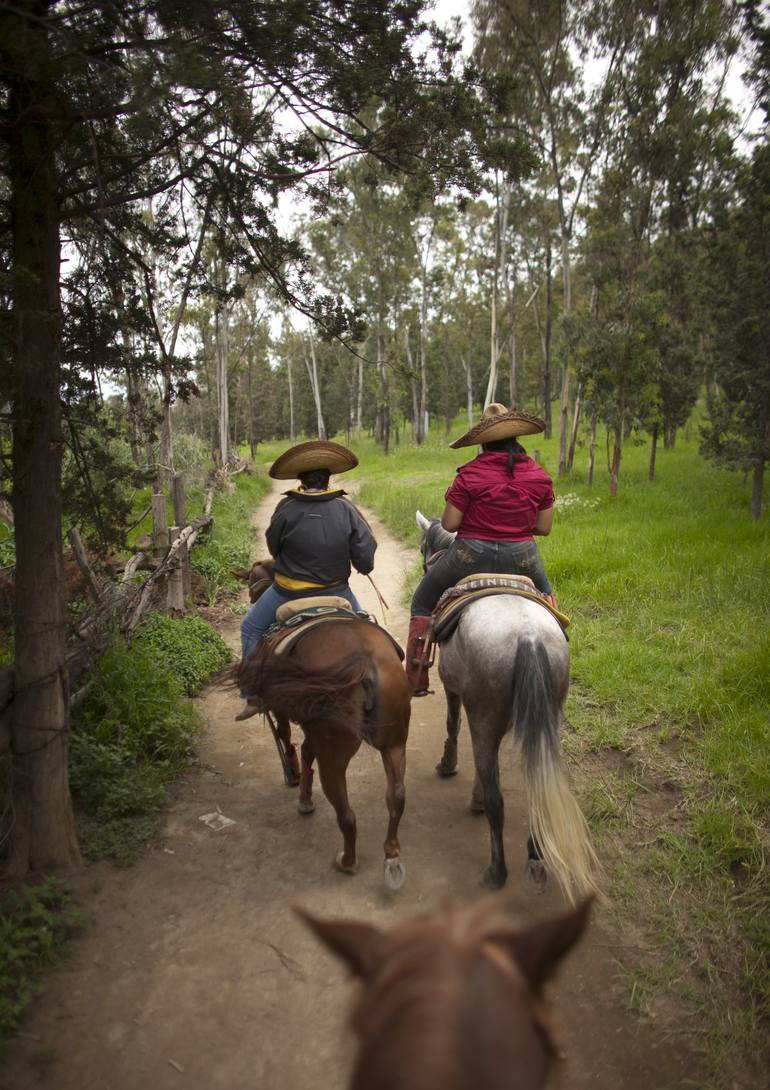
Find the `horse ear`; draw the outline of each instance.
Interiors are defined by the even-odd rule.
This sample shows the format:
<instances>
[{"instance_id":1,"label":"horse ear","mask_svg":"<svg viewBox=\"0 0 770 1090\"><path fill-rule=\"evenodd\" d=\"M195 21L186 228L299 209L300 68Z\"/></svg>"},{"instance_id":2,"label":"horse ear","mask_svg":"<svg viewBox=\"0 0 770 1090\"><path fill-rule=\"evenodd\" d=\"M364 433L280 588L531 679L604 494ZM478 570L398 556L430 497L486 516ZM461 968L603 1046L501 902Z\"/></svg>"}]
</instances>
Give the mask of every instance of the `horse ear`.
<instances>
[{"instance_id":1,"label":"horse ear","mask_svg":"<svg viewBox=\"0 0 770 1090\"><path fill-rule=\"evenodd\" d=\"M296 906L294 910L309 927L348 967L357 976L364 980L371 978L381 962L385 947L386 938L384 932L373 926L362 922L345 920L323 920L313 916Z\"/></svg>"},{"instance_id":2,"label":"horse ear","mask_svg":"<svg viewBox=\"0 0 770 1090\"><path fill-rule=\"evenodd\" d=\"M542 986L554 973L559 963L581 936L588 922L593 898L589 897L568 913L536 925L523 932L514 935L505 943L533 990L538 992Z\"/></svg>"},{"instance_id":3,"label":"horse ear","mask_svg":"<svg viewBox=\"0 0 770 1090\"><path fill-rule=\"evenodd\" d=\"M416 512L416 521L421 530L425 531L429 528L431 524L429 520L418 510Z\"/></svg>"}]
</instances>

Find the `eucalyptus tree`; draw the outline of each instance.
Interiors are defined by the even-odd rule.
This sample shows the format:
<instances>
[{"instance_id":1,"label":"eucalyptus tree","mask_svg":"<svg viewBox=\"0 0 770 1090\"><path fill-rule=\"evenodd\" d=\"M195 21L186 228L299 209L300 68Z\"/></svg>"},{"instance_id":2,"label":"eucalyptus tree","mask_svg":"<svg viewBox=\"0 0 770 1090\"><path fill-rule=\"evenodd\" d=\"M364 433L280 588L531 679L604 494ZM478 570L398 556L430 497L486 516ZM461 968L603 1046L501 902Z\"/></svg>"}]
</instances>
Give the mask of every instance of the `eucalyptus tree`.
<instances>
[{"instance_id":1,"label":"eucalyptus tree","mask_svg":"<svg viewBox=\"0 0 770 1090\"><path fill-rule=\"evenodd\" d=\"M542 166L535 179L544 200L553 200L558 214L563 316L568 316L572 308L572 250L580 204L606 134L607 119L616 75L628 41L627 18L618 5L586 4L577 0L553 0L535 5L524 0L475 0L472 11L478 36L477 57L484 71L516 73L511 122L517 131L523 132L539 155ZM565 359L562 371L561 393L559 475L566 471L570 371ZM597 86L589 91L583 80L582 65L597 48L600 30L604 62L602 76ZM549 329L554 324L550 309L545 319Z\"/></svg>"},{"instance_id":2,"label":"eucalyptus tree","mask_svg":"<svg viewBox=\"0 0 770 1090\"><path fill-rule=\"evenodd\" d=\"M279 0L139 0L131 5L63 0L0 0L0 96L3 182L0 246L12 298L10 367L2 382L13 413L13 498L17 545L13 735L15 822L10 845L10 870L71 865L79 860L67 782L68 713L61 535L61 435L62 297L60 293L61 233L74 239L76 224L88 224L96 239L119 246L128 221L138 229L142 201L177 188L180 226L193 205L199 222L205 210L239 250L242 270L264 273L280 285L282 294L338 333L350 317L333 299L317 298L308 289L300 250L277 231L272 208L280 193L302 184L314 199L323 200L336 163L364 150L380 157L396 168L422 175L426 189L474 177L473 146L466 134L475 117L472 95L450 77L451 57L444 41L437 65L409 45L423 34L419 0L302 0L288 5ZM362 121L362 108L375 97L388 105L374 126ZM292 130L279 128L288 110L297 120ZM221 155L222 132L231 138L227 157ZM328 122L322 137L313 126Z\"/></svg>"},{"instance_id":3,"label":"eucalyptus tree","mask_svg":"<svg viewBox=\"0 0 770 1090\"><path fill-rule=\"evenodd\" d=\"M716 388L708 399L708 420L702 431L701 450L714 462L751 473L752 483L751 515L758 520L762 512L765 467L770 460L770 250L770 142L766 137L739 171L736 199L716 210L710 252L712 264L711 299L715 314L714 343Z\"/></svg>"}]
</instances>

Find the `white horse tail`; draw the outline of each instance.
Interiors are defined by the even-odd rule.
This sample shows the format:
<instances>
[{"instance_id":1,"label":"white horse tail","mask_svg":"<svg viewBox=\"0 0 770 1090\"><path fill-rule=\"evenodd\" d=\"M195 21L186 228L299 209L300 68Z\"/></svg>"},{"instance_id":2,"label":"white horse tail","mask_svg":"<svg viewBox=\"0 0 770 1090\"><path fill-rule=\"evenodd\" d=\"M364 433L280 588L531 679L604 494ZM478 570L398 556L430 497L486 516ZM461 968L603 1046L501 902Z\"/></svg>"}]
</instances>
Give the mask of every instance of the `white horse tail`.
<instances>
[{"instance_id":1,"label":"white horse tail","mask_svg":"<svg viewBox=\"0 0 770 1090\"><path fill-rule=\"evenodd\" d=\"M521 747L523 772L528 798L531 832L547 869L556 879L570 903L590 894L602 894L599 884L602 868L594 849L586 821L569 785L562 765L559 734L561 698L555 690L554 677L546 649L542 643L522 638L517 647L514 673L512 710L514 735Z\"/></svg>"}]
</instances>

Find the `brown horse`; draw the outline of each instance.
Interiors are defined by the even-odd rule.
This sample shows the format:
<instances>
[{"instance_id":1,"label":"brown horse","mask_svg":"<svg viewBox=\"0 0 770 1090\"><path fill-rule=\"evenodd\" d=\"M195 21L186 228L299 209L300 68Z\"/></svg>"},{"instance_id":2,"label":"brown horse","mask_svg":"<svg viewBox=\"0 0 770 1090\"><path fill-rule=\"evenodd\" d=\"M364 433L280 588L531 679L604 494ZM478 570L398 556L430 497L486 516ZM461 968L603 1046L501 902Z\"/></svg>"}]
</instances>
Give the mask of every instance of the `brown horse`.
<instances>
[{"instance_id":1,"label":"brown horse","mask_svg":"<svg viewBox=\"0 0 770 1090\"><path fill-rule=\"evenodd\" d=\"M308 924L362 982L363 990L351 1019L360 1043L350 1084L351 1090L541 1090L557 1055L543 992L544 984L585 929L590 909L590 899L561 917L518 931L501 911L497 898L488 898L472 910L449 909L420 917L386 932L364 922L321 920L299 911Z\"/></svg>"},{"instance_id":2,"label":"brown horse","mask_svg":"<svg viewBox=\"0 0 770 1090\"><path fill-rule=\"evenodd\" d=\"M267 642L262 640L248 660L240 664L238 679L242 689L254 695L266 709L274 713L282 740L290 748L291 722L299 723L304 735L301 750L299 813L308 814L314 810L312 791L314 761L318 763L322 790L335 810L344 845L334 860L337 868L350 875L357 870L355 814L348 800L346 774L349 763L364 741L380 752L387 780L386 801L389 819L385 843L385 882L393 889L401 887L405 876L397 830L405 805L404 781L411 694L395 643L385 630L366 620L354 617L336 621L328 620L309 631L285 655L274 656Z\"/></svg>"}]
</instances>

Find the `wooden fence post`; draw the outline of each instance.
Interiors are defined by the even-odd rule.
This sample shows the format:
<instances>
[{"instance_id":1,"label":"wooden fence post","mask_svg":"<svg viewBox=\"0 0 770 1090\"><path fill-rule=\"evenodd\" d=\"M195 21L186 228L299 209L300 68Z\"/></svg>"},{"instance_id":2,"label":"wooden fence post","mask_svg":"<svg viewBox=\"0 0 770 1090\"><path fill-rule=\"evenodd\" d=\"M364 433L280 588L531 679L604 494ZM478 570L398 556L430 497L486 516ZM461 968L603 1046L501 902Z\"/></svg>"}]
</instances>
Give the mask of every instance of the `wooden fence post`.
<instances>
[{"instance_id":1,"label":"wooden fence post","mask_svg":"<svg viewBox=\"0 0 770 1090\"><path fill-rule=\"evenodd\" d=\"M166 500L163 493L154 493L152 497L153 543L153 554L156 559L162 559L165 555L169 545L167 516L166 509Z\"/></svg>"},{"instance_id":2,"label":"wooden fence post","mask_svg":"<svg viewBox=\"0 0 770 1090\"><path fill-rule=\"evenodd\" d=\"M184 476L180 473L175 473L172 480L172 498L174 514L174 521L177 527L182 527L187 524L186 501L186 496L184 484ZM189 560L189 549L185 544L180 550L180 560L182 580L182 591L185 602L192 600L192 591L191 574Z\"/></svg>"},{"instance_id":3,"label":"wooden fence post","mask_svg":"<svg viewBox=\"0 0 770 1090\"><path fill-rule=\"evenodd\" d=\"M181 563L181 553L186 550L186 545L182 544L168 575L167 590L167 611L172 612L183 613L185 609L185 604L183 586L183 575ZM177 541L180 535L180 526L173 526L170 530L170 541L172 545Z\"/></svg>"}]
</instances>

